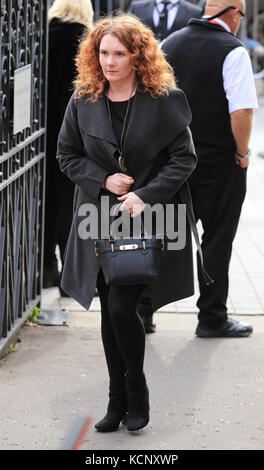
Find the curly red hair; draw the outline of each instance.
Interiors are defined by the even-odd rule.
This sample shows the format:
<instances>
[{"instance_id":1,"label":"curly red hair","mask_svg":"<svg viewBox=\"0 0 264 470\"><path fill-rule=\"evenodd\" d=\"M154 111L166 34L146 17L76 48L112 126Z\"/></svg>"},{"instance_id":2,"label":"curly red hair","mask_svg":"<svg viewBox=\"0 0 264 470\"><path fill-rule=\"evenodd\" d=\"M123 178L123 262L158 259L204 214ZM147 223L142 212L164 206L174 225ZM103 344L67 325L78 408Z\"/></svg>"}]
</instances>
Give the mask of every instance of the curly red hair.
<instances>
[{"instance_id":1,"label":"curly red hair","mask_svg":"<svg viewBox=\"0 0 264 470\"><path fill-rule=\"evenodd\" d=\"M176 86L172 67L167 62L164 54L159 48L158 42L154 37L153 32L136 17L132 13L109 16L102 19L95 23L91 30L85 34L80 44L79 52L76 58L76 62L78 74L74 83L76 97L81 98L86 95L89 95L88 99L95 102L108 86L108 81L103 74L99 61L99 49L101 41L104 35L109 34L115 35L131 54L131 63L136 72L137 83L140 88L149 93L155 98L164 93L168 93L167 86Z\"/></svg>"}]
</instances>

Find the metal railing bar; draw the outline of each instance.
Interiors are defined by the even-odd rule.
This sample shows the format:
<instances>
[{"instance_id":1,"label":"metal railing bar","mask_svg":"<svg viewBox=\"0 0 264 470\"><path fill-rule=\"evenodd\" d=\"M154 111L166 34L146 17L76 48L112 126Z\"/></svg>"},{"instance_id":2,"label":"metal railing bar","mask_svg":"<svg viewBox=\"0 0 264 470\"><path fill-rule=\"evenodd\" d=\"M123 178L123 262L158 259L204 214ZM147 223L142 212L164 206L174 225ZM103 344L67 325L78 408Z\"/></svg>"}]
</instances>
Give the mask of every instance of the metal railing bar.
<instances>
[{"instance_id":1,"label":"metal railing bar","mask_svg":"<svg viewBox=\"0 0 264 470\"><path fill-rule=\"evenodd\" d=\"M0 191L7 187L11 184L18 178L22 176L24 174L31 168L44 158L45 158L45 154L46 153L42 152L40 154L34 157L27 163L15 173L11 176L9 176L7 180L5 180L1 183L0 184Z\"/></svg>"},{"instance_id":2,"label":"metal railing bar","mask_svg":"<svg viewBox=\"0 0 264 470\"><path fill-rule=\"evenodd\" d=\"M12 157L25 148L34 141L40 137L46 132L45 128L41 128L40 130L34 132L31 136L27 137L24 141L17 145L9 151L0 156L0 164Z\"/></svg>"}]
</instances>

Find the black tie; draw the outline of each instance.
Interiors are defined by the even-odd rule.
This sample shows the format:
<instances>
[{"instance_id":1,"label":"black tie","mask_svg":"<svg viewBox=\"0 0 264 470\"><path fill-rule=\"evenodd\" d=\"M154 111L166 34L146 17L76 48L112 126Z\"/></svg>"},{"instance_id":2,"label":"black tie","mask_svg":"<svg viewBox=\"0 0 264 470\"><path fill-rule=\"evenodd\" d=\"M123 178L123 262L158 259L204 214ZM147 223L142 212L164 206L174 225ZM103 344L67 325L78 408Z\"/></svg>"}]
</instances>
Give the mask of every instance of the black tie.
<instances>
[{"instance_id":1,"label":"black tie","mask_svg":"<svg viewBox=\"0 0 264 470\"><path fill-rule=\"evenodd\" d=\"M163 11L160 13L159 14L160 22L159 20L158 30L158 34L159 38L161 41L167 37L168 33L167 27L168 15L168 5L170 5L170 2L168 2L162 1L164 2L160 2L164 5Z\"/></svg>"}]
</instances>

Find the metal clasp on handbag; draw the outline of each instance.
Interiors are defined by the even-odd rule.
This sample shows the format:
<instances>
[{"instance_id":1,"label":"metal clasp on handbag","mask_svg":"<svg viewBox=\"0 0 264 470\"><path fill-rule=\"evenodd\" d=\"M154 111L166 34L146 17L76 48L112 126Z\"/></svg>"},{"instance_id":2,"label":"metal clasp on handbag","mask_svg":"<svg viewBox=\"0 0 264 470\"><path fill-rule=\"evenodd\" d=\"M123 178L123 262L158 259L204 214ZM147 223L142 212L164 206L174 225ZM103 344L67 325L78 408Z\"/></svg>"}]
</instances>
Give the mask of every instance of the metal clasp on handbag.
<instances>
[{"instance_id":1,"label":"metal clasp on handbag","mask_svg":"<svg viewBox=\"0 0 264 470\"><path fill-rule=\"evenodd\" d=\"M95 254L98 258L100 256L97 250L96 241L95 244L95 248L94 246ZM113 254L114 252L114 243L111 243L111 250Z\"/></svg>"},{"instance_id":2,"label":"metal clasp on handbag","mask_svg":"<svg viewBox=\"0 0 264 470\"><path fill-rule=\"evenodd\" d=\"M138 245L136 244L132 244L128 245L120 245L119 249L122 250L133 250L138 249Z\"/></svg>"}]
</instances>

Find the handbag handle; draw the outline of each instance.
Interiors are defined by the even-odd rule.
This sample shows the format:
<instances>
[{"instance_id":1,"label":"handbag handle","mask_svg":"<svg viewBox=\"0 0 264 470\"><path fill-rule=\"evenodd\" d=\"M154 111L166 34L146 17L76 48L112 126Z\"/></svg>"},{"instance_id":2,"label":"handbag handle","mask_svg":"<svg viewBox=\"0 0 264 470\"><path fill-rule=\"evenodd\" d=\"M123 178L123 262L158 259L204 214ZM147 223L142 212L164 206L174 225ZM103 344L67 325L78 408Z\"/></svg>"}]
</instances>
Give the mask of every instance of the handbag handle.
<instances>
[{"instance_id":1,"label":"handbag handle","mask_svg":"<svg viewBox=\"0 0 264 470\"><path fill-rule=\"evenodd\" d=\"M122 202L118 204L117 204L111 208L114 208L114 212L112 215L113 221L114 221L118 214L120 210L120 208L123 203ZM140 215L141 219L141 230L140 237L138 238L142 239L142 235L143 235L143 239L147 239L147 232L144 231L144 226L143 221L141 216ZM111 233L109 233L109 238L108 236L109 241L113 241L113 243L116 239L115 237L113 240ZM110 217L110 222L111 220L111 218Z\"/></svg>"},{"instance_id":2,"label":"handbag handle","mask_svg":"<svg viewBox=\"0 0 264 470\"><path fill-rule=\"evenodd\" d=\"M180 194L182 202L186 205L186 209L187 215L191 228L192 232L194 236L198 251L201 263L201 267L204 280L206 285L214 284L214 281L209 275L204 268L203 255L199 238L199 235L197 229L196 222L194 214L191 194L189 186L187 180L180 189Z\"/></svg>"}]
</instances>

